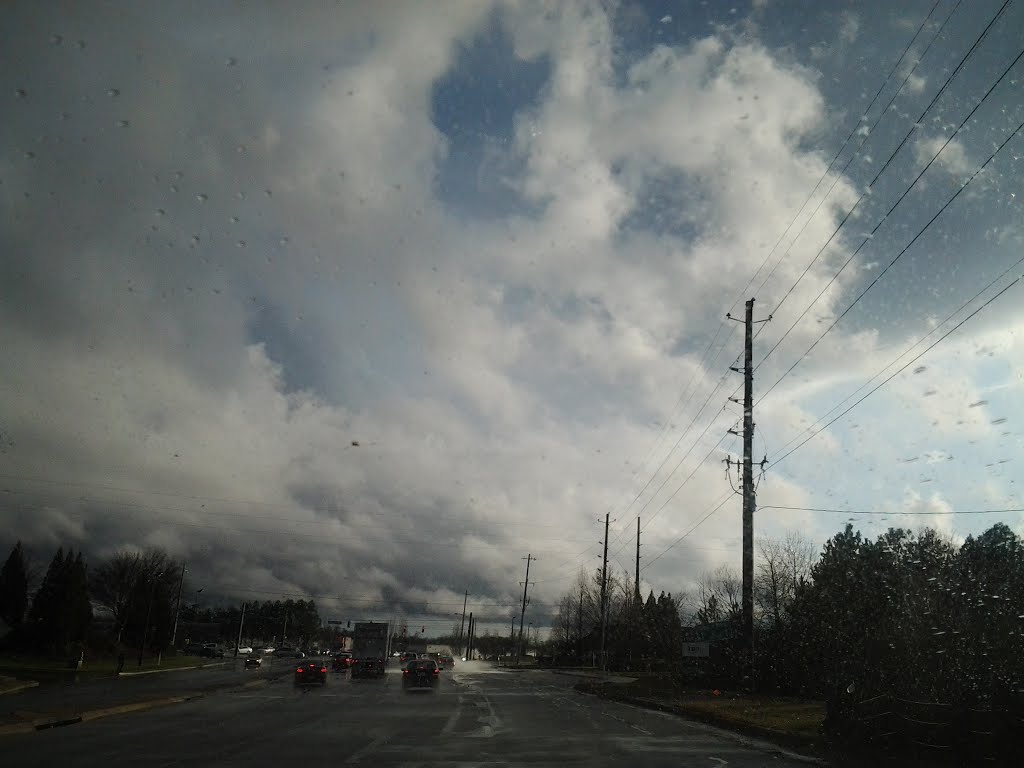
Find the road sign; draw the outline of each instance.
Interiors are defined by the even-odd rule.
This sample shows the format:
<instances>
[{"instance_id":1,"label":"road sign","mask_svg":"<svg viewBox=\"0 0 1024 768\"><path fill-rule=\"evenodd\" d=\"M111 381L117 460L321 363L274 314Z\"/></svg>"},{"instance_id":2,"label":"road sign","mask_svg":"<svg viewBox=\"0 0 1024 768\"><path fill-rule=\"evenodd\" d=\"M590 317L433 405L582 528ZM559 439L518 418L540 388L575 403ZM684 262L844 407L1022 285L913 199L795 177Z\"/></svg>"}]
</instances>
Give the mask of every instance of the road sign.
<instances>
[{"instance_id":1,"label":"road sign","mask_svg":"<svg viewBox=\"0 0 1024 768\"><path fill-rule=\"evenodd\" d=\"M685 643L683 646L683 657L696 657L705 658L709 657L710 651L710 644L705 642L700 642L696 643Z\"/></svg>"}]
</instances>

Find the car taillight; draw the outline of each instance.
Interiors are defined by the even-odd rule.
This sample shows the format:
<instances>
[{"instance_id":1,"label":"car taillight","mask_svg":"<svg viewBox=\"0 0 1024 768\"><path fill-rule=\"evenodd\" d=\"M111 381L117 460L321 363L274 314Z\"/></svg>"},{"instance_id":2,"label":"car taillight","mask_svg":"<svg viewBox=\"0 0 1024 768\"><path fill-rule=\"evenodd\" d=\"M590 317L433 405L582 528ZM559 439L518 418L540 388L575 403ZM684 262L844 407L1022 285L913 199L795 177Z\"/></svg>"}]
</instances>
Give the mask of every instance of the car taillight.
<instances>
[{"instance_id":1,"label":"car taillight","mask_svg":"<svg viewBox=\"0 0 1024 768\"><path fill-rule=\"evenodd\" d=\"M435 668L432 673L436 675L439 674L440 669Z\"/></svg>"},{"instance_id":2,"label":"car taillight","mask_svg":"<svg viewBox=\"0 0 1024 768\"><path fill-rule=\"evenodd\" d=\"M327 672L327 668L326 667L322 667L320 671L322 672L320 673L325 673Z\"/></svg>"},{"instance_id":3,"label":"car taillight","mask_svg":"<svg viewBox=\"0 0 1024 768\"><path fill-rule=\"evenodd\" d=\"M410 670L406 669L403 670L403 675L408 675L410 674Z\"/></svg>"},{"instance_id":4,"label":"car taillight","mask_svg":"<svg viewBox=\"0 0 1024 768\"><path fill-rule=\"evenodd\" d=\"M303 673L304 671L304 669L300 667L296 669L296 673Z\"/></svg>"}]
</instances>

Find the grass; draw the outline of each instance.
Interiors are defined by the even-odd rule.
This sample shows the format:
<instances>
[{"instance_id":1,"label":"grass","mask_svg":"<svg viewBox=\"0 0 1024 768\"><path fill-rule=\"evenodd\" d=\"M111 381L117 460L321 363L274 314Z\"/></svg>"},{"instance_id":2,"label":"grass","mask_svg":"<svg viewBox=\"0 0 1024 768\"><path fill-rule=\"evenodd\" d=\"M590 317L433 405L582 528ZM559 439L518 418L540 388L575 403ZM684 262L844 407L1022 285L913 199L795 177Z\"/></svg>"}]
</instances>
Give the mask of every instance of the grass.
<instances>
[{"instance_id":1,"label":"grass","mask_svg":"<svg viewBox=\"0 0 1024 768\"><path fill-rule=\"evenodd\" d=\"M54 657L2 654L0 658L0 674L12 675L22 677L28 674L41 674L45 676L80 673L89 675L114 674L117 670L118 663L116 658L108 657L86 658L80 670L76 670L65 657ZM218 661L192 656L165 656L158 665L156 656L145 657L140 668L137 663L137 657L126 655L124 668L125 672L156 669L170 669L193 666Z\"/></svg>"},{"instance_id":2,"label":"grass","mask_svg":"<svg viewBox=\"0 0 1024 768\"><path fill-rule=\"evenodd\" d=\"M821 726L825 717L824 702L786 697L762 695L725 691L716 696L710 690L676 686L657 678L643 678L626 685L582 684L581 689L609 698L633 700L734 730L764 737L792 746L814 748L822 743Z\"/></svg>"}]
</instances>

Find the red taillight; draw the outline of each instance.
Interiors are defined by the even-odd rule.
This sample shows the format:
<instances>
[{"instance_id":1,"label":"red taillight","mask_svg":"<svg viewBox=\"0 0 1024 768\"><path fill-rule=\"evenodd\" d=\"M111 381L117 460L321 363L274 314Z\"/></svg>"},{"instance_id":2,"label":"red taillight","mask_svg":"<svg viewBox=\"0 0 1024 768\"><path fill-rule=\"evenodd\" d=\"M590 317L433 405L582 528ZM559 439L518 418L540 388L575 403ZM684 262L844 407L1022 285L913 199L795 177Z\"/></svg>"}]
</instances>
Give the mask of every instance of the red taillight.
<instances>
[{"instance_id":1,"label":"red taillight","mask_svg":"<svg viewBox=\"0 0 1024 768\"><path fill-rule=\"evenodd\" d=\"M433 674L438 675L440 670L437 668L436 667L433 671Z\"/></svg>"},{"instance_id":2,"label":"red taillight","mask_svg":"<svg viewBox=\"0 0 1024 768\"><path fill-rule=\"evenodd\" d=\"M410 670L406 669L403 670L403 675L408 675L410 674Z\"/></svg>"},{"instance_id":3,"label":"red taillight","mask_svg":"<svg viewBox=\"0 0 1024 768\"><path fill-rule=\"evenodd\" d=\"M320 671L325 674L326 672L327 674L327 669L326 667L322 667Z\"/></svg>"}]
</instances>

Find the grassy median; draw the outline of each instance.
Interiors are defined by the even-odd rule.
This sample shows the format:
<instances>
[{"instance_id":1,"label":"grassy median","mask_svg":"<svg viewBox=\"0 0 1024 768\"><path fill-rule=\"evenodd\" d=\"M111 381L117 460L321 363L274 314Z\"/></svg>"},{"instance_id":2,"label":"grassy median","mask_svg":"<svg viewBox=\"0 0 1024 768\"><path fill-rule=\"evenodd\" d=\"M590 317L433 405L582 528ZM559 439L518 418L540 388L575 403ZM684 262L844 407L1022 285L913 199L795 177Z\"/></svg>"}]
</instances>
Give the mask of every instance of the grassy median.
<instances>
[{"instance_id":1,"label":"grassy median","mask_svg":"<svg viewBox=\"0 0 1024 768\"><path fill-rule=\"evenodd\" d=\"M79 670L68 658L5 654L0 656L0 675L5 675L23 678L34 674L46 677L52 677L66 674L105 675L112 675L116 673L118 665L117 659L112 657L91 658L87 656ZM127 672L190 667L218 661L194 656L165 656L157 663L157 656L145 656L140 667L136 656L126 656L123 671Z\"/></svg>"},{"instance_id":2,"label":"grassy median","mask_svg":"<svg viewBox=\"0 0 1024 768\"><path fill-rule=\"evenodd\" d=\"M825 717L825 704L819 701L727 691L715 691L671 685L662 679L642 678L628 684L581 683L577 689L607 698L659 709L690 717L751 735L762 737L790 747L817 752L822 744L821 727Z\"/></svg>"}]
</instances>

